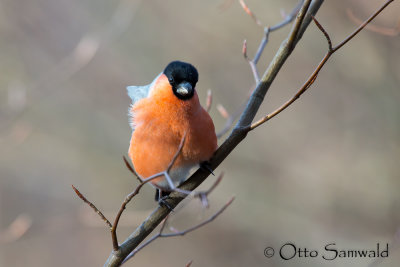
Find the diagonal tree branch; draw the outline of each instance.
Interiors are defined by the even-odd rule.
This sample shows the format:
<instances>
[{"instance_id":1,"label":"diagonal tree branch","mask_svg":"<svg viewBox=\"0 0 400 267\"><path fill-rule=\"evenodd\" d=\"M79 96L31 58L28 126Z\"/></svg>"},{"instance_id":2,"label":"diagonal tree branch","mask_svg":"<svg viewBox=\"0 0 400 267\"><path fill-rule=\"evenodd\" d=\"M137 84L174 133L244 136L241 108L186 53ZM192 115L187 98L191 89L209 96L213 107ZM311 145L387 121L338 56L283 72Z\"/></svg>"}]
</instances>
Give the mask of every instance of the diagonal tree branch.
<instances>
[{"instance_id":1,"label":"diagonal tree branch","mask_svg":"<svg viewBox=\"0 0 400 267\"><path fill-rule=\"evenodd\" d=\"M257 122L252 125L253 120L271 85L284 63L290 55L312 20L312 16L316 14L324 0L313 0L311 1L304 1L294 23L291 31L287 39L282 43L275 56L261 78L257 86L250 97L246 107L239 120L229 136L216 152L209 162L210 166L213 170L222 162L247 135L253 126L258 127ZM168 216L171 210L164 206L160 206L152 212L144 222L120 245L118 250L112 251L104 266L119 266L130 253L139 246L144 239ZM321 68L316 67L311 77L302 88L299 97L314 82L320 70L330 56L332 54L343 46L355 36L387 6L395 0L389 0L357 29L345 39L336 46L329 45L329 56L325 56L322 60ZM192 176L179 186L179 189L186 191L193 191L208 177L210 173L199 168ZM165 201L173 208L181 202L187 195L174 191L169 196ZM331 40L326 31L316 22L316 23L327 39ZM285 108L278 112L275 116L295 101L291 101Z\"/></svg>"},{"instance_id":2,"label":"diagonal tree branch","mask_svg":"<svg viewBox=\"0 0 400 267\"><path fill-rule=\"evenodd\" d=\"M178 157L181 152L187 136L187 132L185 132L181 140L177 150L174 155L167 168L166 171L161 172L144 179L136 172L126 160L124 156L125 163L130 171L139 179L140 183L133 192L128 195L125 199L120 208L115 219L111 229L111 233L113 246L114 251L118 251L119 245L116 231L117 231L118 224L121 216L127 205L132 199L135 196L139 193L141 188L147 183L159 177L164 176L166 180L170 171L173 165L176 161Z\"/></svg>"},{"instance_id":3,"label":"diagonal tree branch","mask_svg":"<svg viewBox=\"0 0 400 267\"><path fill-rule=\"evenodd\" d=\"M298 41L311 21L311 14L315 14L318 10L323 1L324 0L317 0L311 1L309 0L304 2L297 16L291 31L288 37L281 45L264 74L260 82L252 94L243 113L242 114L236 127L237 130L250 125L263 101L266 94L276 76L286 60L290 55ZM305 15L306 7L309 7L308 17Z\"/></svg>"},{"instance_id":4,"label":"diagonal tree branch","mask_svg":"<svg viewBox=\"0 0 400 267\"><path fill-rule=\"evenodd\" d=\"M145 247L147 246L158 238L167 237L182 236L186 234L196 230L209 223L216 219L219 215L223 213L232 203L234 201L234 197L232 197L226 204L210 217L206 220L198 224L187 229L182 231L178 231L171 233L165 233L163 232L167 223L169 216L166 217L162 223L161 227L158 233L139 246L135 249L124 259L123 264L135 255L141 250Z\"/></svg>"},{"instance_id":5,"label":"diagonal tree branch","mask_svg":"<svg viewBox=\"0 0 400 267\"><path fill-rule=\"evenodd\" d=\"M259 45L256 53L253 59L250 59L247 54L247 40L244 40L242 49L242 53L245 59L249 64L251 69L257 86L260 81L259 73L257 65L260 58L265 48L268 43L270 33L278 30L282 28L292 22L295 18L305 0L301 0L297 6L287 15L285 16L284 20L272 26L264 26L264 34L262 39ZM244 104L240 105L238 109L231 114L225 113L228 115L224 116L222 112L220 112L221 114L226 120L224 127L217 133L217 137L220 138L230 130L233 124L240 116L243 112L246 106L246 101L247 103L250 96L245 99ZM241 2L242 6L246 13L250 15L249 12L255 17L255 15L242 0ZM244 8L243 3L245 6Z\"/></svg>"},{"instance_id":6,"label":"diagonal tree branch","mask_svg":"<svg viewBox=\"0 0 400 267\"><path fill-rule=\"evenodd\" d=\"M246 126L250 125L258 110L272 82L302 35L311 21L311 16L317 12L323 1L324 0L313 0L312 2L308 1L303 4L309 6L308 14L300 20L298 15L295 23L301 24L297 32L298 39L294 40L294 45L286 40L281 46L273 60L262 77L260 82L252 94L248 103L238 123L224 143L219 147L210 161L210 167L214 170L233 150L247 135ZM165 206L160 206L154 210L138 228L122 243L117 251L112 251L104 266L119 266L123 261L163 220L171 211ZM199 168L193 175L178 187L183 190L192 191L198 187L211 173ZM181 202L187 195L177 192L172 192L166 200L169 206L173 208Z\"/></svg>"},{"instance_id":7,"label":"diagonal tree branch","mask_svg":"<svg viewBox=\"0 0 400 267\"><path fill-rule=\"evenodd\" d=\"M330 36L320 23L313 16L312 18L316 25L326 38L328 45L328 50L324 57L318 65L314 71L308 79L294 96L280 107L274 111L267 115L262 118L248 127L249 130L253 130L264 123L271 119L277 115L288 107L300 97L303 93L309 89L316 79L319 73L323 67L332 55L342 47L359 33L363 29L384 9L394 0L390 0L385 3L373 14L363 23L347 37L334 47L332 46L332 42Z\"/></svg>"}]
</instances>

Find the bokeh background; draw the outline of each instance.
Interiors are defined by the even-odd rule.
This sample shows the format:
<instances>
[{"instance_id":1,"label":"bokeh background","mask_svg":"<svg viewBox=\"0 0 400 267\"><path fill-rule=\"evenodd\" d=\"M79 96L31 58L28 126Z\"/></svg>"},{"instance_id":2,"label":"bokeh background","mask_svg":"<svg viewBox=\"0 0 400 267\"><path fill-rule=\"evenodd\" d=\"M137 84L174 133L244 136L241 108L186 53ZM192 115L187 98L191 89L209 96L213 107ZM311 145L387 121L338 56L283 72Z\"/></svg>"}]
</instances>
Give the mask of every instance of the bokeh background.
<instances>
[{"instance_id":1,"label":"bokeh background","mask_svg":"<svg viewBox=\"0 0 400 267\"><path fill-rule=\"evenodd\" d=\"M243 103L254 82L250 69L241 53L243 39L248 39L248 54L253 56L263 32L242 9L237 1L129 0L112 1L106 0L0 0L0 266L102 266L112 249L109 232L102 221L72 192L71 184L75 185L112 220L123 199L138 183L123 164L122 157L127 151L131 132L127 115L130 100L125 91L127 85L147 84L171 61L177 59L194 63L201 77L197 87L201 99L205 100L207 89L212 89L214 103L211 113L218 131L225 122L214 106L220 102L231 114ZM205 211L197 200L188 203L173 216L171 223L175 228L184 229L207 218L235 194L236 200L216 221L186 236L158 240L138 254L125 266L184 266L191 259L194 266L368 266L370 259L344 259L327 262L321 259L297 258L286 262L276 256L268 260L263 253L265 247L271 246L277 249L286 242L293 242L299 247L323 251L325 244L336 243L338 248L375 248L377 242L390 244L389 258L377 263L381 266L398 266L400 251L395 249L399 241L400 209L400 52L400 39L364 31L334 56L321 73L312 88L298 101L279 116L250 134L215 172L225 172L225 178L210 198L211 208ZM321 33L312 25L276 79L258 116L276 108L299 88L325 53L327 45ZM368 17L383 1L326 1L317 16L337 43L356 27L346 14L348 7L360 18ZM128 207L122 218L118 234L121 241L156 207L150 185ZM282 21L281 10L288 12L297 4L295 0L275 1L248 0L247 4L266 26ZM263 71L291 27L274 32L259 64L259 69ZM396 1L373 23L393 28L399 20L400 3ZM211 176L202 188L207 188L216 178Z\"/></svg>"}]
</instances>

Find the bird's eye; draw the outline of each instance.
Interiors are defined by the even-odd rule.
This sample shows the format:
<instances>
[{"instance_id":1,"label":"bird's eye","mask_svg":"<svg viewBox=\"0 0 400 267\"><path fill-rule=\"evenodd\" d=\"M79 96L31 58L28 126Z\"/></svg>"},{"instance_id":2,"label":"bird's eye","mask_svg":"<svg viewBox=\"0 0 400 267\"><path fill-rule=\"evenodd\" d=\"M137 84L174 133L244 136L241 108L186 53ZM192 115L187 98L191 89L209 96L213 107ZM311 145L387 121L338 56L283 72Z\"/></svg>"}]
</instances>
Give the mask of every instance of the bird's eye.
<instances>
[{"instance_id":1,"label":"bird's eye","mask_svg":"<svg viewBox=\"0 0 400 267\"><path fill-rule=\"evenodd\" d=\"M174 79L175 78L171 77L169 79L170 84L173 84L174 83Z\"/></svg>"}]
</instances>

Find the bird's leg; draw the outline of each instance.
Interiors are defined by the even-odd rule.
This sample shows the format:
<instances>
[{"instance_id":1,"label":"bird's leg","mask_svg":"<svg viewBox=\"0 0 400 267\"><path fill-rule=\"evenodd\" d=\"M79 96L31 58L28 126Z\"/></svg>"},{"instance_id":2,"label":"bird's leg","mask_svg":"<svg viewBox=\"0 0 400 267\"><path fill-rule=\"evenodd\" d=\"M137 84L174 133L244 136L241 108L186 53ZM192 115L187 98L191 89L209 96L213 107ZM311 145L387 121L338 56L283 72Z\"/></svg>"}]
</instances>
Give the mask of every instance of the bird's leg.
<instances>
[{"instance_id":1,"label":"bird's leg","mask_svg":"<svg viewBox=\"0 0 400 267\"><path fill-rule=\"evenodd\" d=\"M159 205L167 207L170 211L173 211L173 209L166 201L166 200L169 196L169 193L175 189L175 186L171 178L168 173L169 172L164 172L164 176L168 184L168 185L171 189L172 190L167 190L158 188L156 192L156 201L158 201Z\"/></svg>"},{"instance_id":2,"label":"bird's leg","mask_svg":"<svg viewBox=\"0 0 400 267\"><path fill-rule=\"evenodd\" d=\"M188 195L192 193L192 191L190 191L178 188L175 186L170 176L166 171L164 174L164 175L169 187L168 189L163 189L166 191L170 193L171 192L177 192Z\"/></svg>"},{"instance_id":3,"label":"bird's leg","mask_svg":"<svg viewBox=\"0 0 400 267\"><path fill-rule=\"evenodd\" d=\"M164 206L168 208L172 213L173 209L168 203L166 200L169 196L170 195L166 195L164 196L159 198L157 202L158 202L160 206Z\"/></svg>"},{"instance_id":4,"label":"bird's leg","mask_svg":"<svg viewBox=\"0 0 400 267\"><path fill-rule=\"evenodd\" d=\"M167 191L164 191L160 189L156 189L155 200L157 202L161 199L166 198L169 194L171 192Z\"/></svg>"},{"instance_id":5,"label":"bird's leg","mask_svg":"<svg viewBox=\"0 0 400 267\"><path fill-rule=\"evenodd\" d=\"M208 172L214 176L216 175L214 174L209 162L207 161L202 162L200 164L200 168L203 170Z\"/></svg>"},{"instance_id":6,"label":"bird's leg","mask_svg":"<svg viewBox=\"0 0 400 267\"><path fill-rule=\"evenodd\" d=\"M155 194L155 201L158 202L159 200L160 199L161 199L163 193L160 189L156 189Z\"/></svg>"},{"instance_id":7,"label":"bird's leg","mask_svg":"<svg viewBox=\"0 0 400 267\"><path fill-rule=\"evenodd\" d=\"M159 204L160 206L164 206L168 208L171 211L173 211L173 209L166 201L166 200L169 196L169 194L170 192L163 190L159 188L156 189L155 199Z\"/></svg>"}]
</instances>

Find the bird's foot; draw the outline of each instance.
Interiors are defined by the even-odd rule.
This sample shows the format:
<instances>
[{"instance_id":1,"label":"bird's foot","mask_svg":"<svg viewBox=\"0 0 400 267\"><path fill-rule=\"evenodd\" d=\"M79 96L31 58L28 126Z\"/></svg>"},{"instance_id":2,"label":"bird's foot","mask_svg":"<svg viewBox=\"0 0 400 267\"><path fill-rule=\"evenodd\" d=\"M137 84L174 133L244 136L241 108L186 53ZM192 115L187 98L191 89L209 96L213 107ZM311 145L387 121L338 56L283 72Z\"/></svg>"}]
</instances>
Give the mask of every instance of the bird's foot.
<instances>
[{"instance_id":1,"label":"bird's foot","mask_svg":"<svg viewBox=\"0 0 400 267\"><path fill-rule=\"evenodd\" d=\"M215 176L215 174L214 174L209 162L207 161L202 162L200 164L200 168L205 171L206 171Z\"/></svg>"},{"instance_id":2,"label":"bird's foot","mask_svg":"<svg viewBox=\"0 0 400 267\"><path fill-rule=\"evenodd\" d=\"M162 198L167 196L171 193L168 191L163 191L157 188L156 187L155 197L155 201L158 202L160 198Z\"/></svg>"},{"instance_id":3,"label":"bird's foot","mask_svg":"<svg viewBox=\"0 0 400 267\"><path fill-rule=\"evenodd\" d=\"M166 196L160 197L158 200L158 202L161 207L164 206L170 210L172 213L173 209L166 200L169 196L167 194Z\"/></svg>"}]
</instances>

